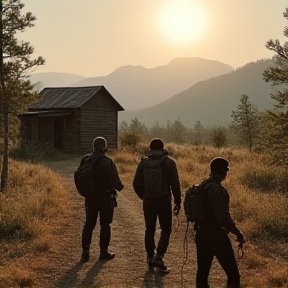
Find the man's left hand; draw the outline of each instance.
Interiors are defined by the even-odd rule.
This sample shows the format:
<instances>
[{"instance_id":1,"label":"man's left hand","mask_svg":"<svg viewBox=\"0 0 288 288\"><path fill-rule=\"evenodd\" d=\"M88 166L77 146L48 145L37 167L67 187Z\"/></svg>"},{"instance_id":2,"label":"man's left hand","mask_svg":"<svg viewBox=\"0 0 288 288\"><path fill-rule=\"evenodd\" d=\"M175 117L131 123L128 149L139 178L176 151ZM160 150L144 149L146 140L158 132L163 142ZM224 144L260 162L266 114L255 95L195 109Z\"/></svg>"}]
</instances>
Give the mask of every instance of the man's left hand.
<instances>
[{"instance_id":1,"label":"man's left hand","mask_svg":"<svg viewBox=\"0 0 288 288\"><path fill-rule=\"evenodd\" d=\"M174 215L178 216L176 215L178 215L181 208L181 207L180 203L179 205L175 204L174 207L173 211Z\"/></svg>"}]
</instances>

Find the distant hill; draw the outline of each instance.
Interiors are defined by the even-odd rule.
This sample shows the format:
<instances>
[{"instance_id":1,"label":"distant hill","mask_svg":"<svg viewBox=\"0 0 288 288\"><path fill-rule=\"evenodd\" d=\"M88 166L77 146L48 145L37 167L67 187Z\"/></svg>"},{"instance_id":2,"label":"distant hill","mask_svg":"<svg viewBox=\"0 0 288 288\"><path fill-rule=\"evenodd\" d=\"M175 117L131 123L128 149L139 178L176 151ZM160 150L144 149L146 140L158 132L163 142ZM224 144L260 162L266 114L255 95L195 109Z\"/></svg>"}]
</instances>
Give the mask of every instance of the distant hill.
<instances>
[{"instance_id":1,"label":"distant hill","mask_svg":"<svg viewBox=\"0 0 288 288\"><path fill-rule=\"evenodd\" d=\"M41 90L46 87L62 87L69 86L74 83L80 81L84 80L86 77L78 75L67 73L47 72L43 73L39 73L33 74L30 76L30 80L32 84L35 84L37 90Z\"/></svg>"},{"instance_id":2,"label":"distant hill","mask_svg":"<svg viewBox=\"0 0 288 288\"><path fill-rule=\"evenodd\" d=\"M72 86L83 86L104 85L117 101L126 109L137 109L150 107L164 101L178 93L190 87L197 82L208 79L212 77L225 74L234 71L232 67L217 61L198 58L177 58L165 65L152 68L145 68L141 66L124 66L117 69L109 75L97 77L87 78L79 82L75 82Z\"/></svg>"},{"instance_id":3,"label":"distant hill","mask_svg":"<svg viewBox=\"0 0 288 288\"><path fill-rule=\"evenodd\" d=\"M188 89L153 107L139 111L124 111L119 113L119 122L125 121L129 124L135 117L143 123L150 126L158 121L160 125L166 125L167 121L173 122L179 118L182 123L188 127L192 127L198 120L204 125L228 125L231 121L231 111L236 109L240 102L240 97L243 93L248 95L251 103L258 106L259 112L272 106L272 101L270 96L272 89L270 84L263 81L262 72L267 68L273 66L273 60L259 60L259 61L248 64L228 74L216 77L203 81L197 83Z\"/></svg>"}]
</instances>

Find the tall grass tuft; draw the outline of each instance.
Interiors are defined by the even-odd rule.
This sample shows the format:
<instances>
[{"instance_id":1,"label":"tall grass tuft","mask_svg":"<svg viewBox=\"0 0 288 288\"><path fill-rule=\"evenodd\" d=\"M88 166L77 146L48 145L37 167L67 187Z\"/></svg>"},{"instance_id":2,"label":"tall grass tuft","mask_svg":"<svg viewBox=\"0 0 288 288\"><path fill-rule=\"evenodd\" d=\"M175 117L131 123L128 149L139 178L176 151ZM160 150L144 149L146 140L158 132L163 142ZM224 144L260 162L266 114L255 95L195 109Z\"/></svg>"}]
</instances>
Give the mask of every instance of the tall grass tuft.
<instances>
[{"instance_id":1,"label":"tall grass tuft","mask_svg":"<svg viewBox=\"0 0 288 288\"><path fill-rule=\"evenodd\" d=\"M4 194L0 194L1 199L0 213L1 217L0 226L0 233L3 238L8 238L11 240L23 240L37 237L38 231L42 229L38 222L39 221L52 217L61 205L61 197L65 197L65 193L58 176L50 170L39 165L33 165L16 161L10 161L9 181L7 189Z\"/></svg>"},{"instance_id":2,"label":"tall grass tuft","mask_svg":"<svg viewBox=\"0 0 288 288\"><path fill-rule=\"evenodd\" d=\"M3 274L1 272L0 279L0 287L15 287L26 288L33 287L35 283L35 275L32 271L25 268L26 267L21 267L21 268L14 265L11 265L9 270L4 271Z\"/></svg>"},{"instance_id":3,"label":"tall grass tuft","mask_svg":"<svg viewBox=\"0 0 288 288\"><path fill-rule=\"evenodd\" d=\"M1 237L0 248L0 258L7 263L28 253L39 253L49 251L54 244L54 240L48 227L48 222L61 218L67 209L67 201L68 193L62 186L60 177L51 170L40 165L31 164L10 160L9 165L9 177L8 186L4 193L0 193L0 233ZM29 287L30 276L26 278L22 274L24 270L17 270L14 279L26 285L21 287ZM0 286L3 287L11 287L7 286Z\"/></svg>"}]
</instances>

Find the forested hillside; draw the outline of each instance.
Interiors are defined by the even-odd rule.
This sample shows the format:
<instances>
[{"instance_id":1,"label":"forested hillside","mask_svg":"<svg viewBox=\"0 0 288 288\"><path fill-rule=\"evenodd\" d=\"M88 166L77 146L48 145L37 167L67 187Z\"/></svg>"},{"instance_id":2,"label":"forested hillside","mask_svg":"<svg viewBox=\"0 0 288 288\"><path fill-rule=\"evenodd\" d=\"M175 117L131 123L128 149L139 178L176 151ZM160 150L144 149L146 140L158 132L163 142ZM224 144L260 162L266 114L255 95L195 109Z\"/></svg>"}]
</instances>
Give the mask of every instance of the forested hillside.
<instances>
[{"instance_id":1,"label":"forested hillside","mask_svg":"<svg viewBox=\"0 0 288 288\"><path fill-rule=\"evenodd\" d=\"M192 127L198 121L205 125L228 125L231 121L231 111L236 109L242 94L247 94L251 102L258 106L259 111L272 107L272 101L270 95L273 90L270 83L266 83L263 79L262 73L266 69L274 65L272 60L259 60L259 61L247 64L243 67L224 75L212 78L195 84L188 89L180 93L161 103L150 108L137 111L124 111L119 114L119 122L124 121L128 123L135 118L146 125L150 126L157 122L161 125L166 125L167 121L173 122L179 118L182 123L188 127Z\"/></svg>"}]
</instances>

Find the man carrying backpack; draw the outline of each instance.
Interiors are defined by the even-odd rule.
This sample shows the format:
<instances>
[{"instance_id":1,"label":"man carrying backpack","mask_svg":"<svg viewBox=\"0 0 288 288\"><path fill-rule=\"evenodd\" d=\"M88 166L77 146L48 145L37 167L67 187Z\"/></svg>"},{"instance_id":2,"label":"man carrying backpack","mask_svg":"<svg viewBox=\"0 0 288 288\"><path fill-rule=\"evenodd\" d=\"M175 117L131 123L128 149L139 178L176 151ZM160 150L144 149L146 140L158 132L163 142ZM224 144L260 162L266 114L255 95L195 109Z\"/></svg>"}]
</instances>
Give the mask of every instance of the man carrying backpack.
<instances>
[{"instance_id":1,"label":"man carrying backpack","mask_svg":"<svg viewBox=\"0 0 288 288\"><path fill-rule=\"evenodd\" d=\"M143 200L143 209L146 228L145 233L145 247L147 254L147 263L149 267L156 267L164 271L168 271L163 262L163 258L169 244L170 235L172 230L172 214L171 199L172 193L174 200L174 214L178 216L181 206L181 196L180 185L177 168L175 161L168 156L168 152L164 148L164 141L158 138L154 138L149 144L150 149L147 155L149 157L143 157L139 163L133 180L133 186L135 191L139 198ZM155 234L157 217L158 218L161 230L161 235L157 247L155 256Z\"/></svg>"},{"instance_id":2,"label":"man carrying backpack","mask_svg":"<svg viewBox=\"0 0 288 288\"><path fill-rule=\"evenodd\" d=\"M95 158L92 175L92 179L91 183L92 189L85 197L85 203L86 221L85 221L82 233L82 249L81 262L84 263L89 261L89 253L92 235L99 214L100 222L100 241L99 239L100 253L99 260L113 259L116 255L108 251L109 243L110 245L111 231L110 224L112 223L115 204L116 203L115 198L116 190L121 191L124 187L119 177L117 169L115 164L111 158L105 156L107 149L107 143L105 138L101 137L96 137L93 142L93 153L89 155L84 156L81 161L80 166L89 158Z\"/></svg>"},{"instance_id":3,"label":"man carrying backpack","mask_svg":"<svg viewBox=\"0 0 288 288\"><path fill-rule=\"evenodd\" d=\"M230 215L229 208L229 195L226 189L220 183L225 179L229 170L229 163L226 159L219 157L212 159L210 166L210 176L203 184L203 200L204 220L200 223L195 222L194 227L196 234L195 236L197 252L197 264L198 266L196 278L196 288L209 288L208 278L211 267L212 261L215 255L227 276L227 288L240 288L240 275L231 243L228 237L229 232L233 233L237 237L236 241L241 245L246 242L244 236L234 223Z\"/></svg>"}]
</instances>

